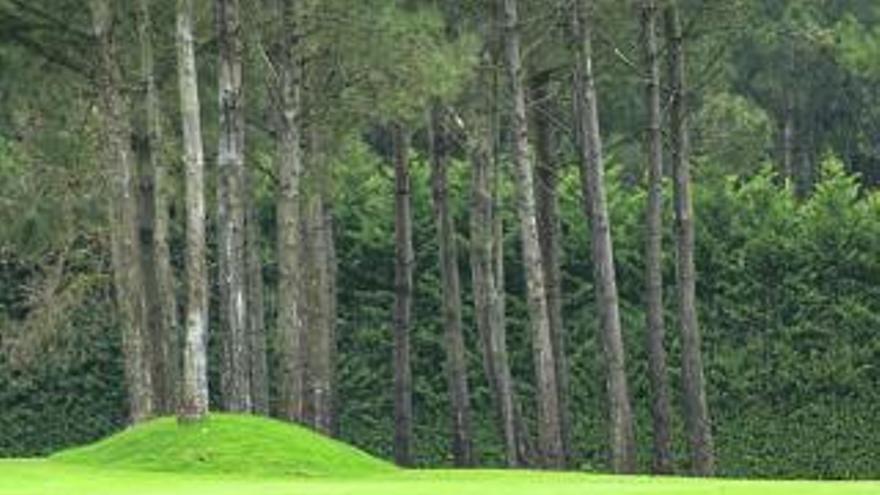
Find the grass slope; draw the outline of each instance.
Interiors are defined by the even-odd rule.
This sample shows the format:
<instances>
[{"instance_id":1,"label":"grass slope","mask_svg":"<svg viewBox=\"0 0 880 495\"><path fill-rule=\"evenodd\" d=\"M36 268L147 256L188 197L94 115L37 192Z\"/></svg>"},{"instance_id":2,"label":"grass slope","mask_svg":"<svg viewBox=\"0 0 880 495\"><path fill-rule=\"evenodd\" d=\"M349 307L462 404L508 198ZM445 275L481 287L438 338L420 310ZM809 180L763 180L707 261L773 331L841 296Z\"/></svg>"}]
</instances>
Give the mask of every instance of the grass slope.
<instances>
[{"instance_id":1,"label":"grass slope","mask_svg":"<svg viewBox=\"0 0 880 495\"><path fill-rule=\"evenodd\" d=\"M53 462L122 470L174 472L192 474L235 474L241 476L327 476L342 477L395 471L393 466L344 443L333 440L296 425L258 417L216 414L199 423L180 425L172 418L157 419L127 430L91 445L62 452L52 457Z\"/></svg>"}]
</instances>

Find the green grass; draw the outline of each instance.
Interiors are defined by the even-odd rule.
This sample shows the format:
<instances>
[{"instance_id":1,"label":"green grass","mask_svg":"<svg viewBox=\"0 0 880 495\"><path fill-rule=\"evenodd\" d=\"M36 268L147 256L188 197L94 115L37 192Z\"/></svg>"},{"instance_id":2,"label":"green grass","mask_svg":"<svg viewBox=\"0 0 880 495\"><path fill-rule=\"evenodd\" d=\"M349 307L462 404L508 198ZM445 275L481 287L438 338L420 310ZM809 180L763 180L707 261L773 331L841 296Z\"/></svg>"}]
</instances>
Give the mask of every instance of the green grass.
<instances>
[{"instance_id":1,"label":"green grass","mask_svg":"<svg viewBox=\"0 0 880 495\"><path fill-rule=\"evenodd\" d=\"M216 415L202 424L179 427L173 420L161 419L126 431L93 445L64 452L48 459L0 461L0 495L495 495L879 495L880 483L772 482L605 476L583 474L518 471L429 471L399 470L348 445L327 439L302 428L274 421L240 416Z\"/></svg>"},{"instance_id":2,"label":"green grass","mask_svg":"<svg viewBox=\"0 0 880 495\"><path fill-rule=\"evenodd\" d=\"M344 443L330 439L299 426L263 418L222 414L211 416L199 423L180 425L172 418L162 418L127 430L91 445L62 452L50 458L53 462L120 470L176 472L191 474L230 474L265 477L280 476L354 476L395 471L395 467Z\"/></svg>"}]
</instances>

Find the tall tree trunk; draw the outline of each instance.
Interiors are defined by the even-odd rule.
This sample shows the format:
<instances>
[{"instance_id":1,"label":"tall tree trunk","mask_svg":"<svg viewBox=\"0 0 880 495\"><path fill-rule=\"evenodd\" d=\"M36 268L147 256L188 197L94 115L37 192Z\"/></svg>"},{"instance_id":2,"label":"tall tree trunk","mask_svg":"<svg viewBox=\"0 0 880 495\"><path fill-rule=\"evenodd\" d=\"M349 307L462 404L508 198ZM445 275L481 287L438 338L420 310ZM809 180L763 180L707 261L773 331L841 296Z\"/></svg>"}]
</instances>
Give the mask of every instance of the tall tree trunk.
<instances>
[{"instance_id":1,"label":"tall tree trunk","mask_svg":"<svg viewBox=\"0 0 880 495\"><path fill-rule=\"evenodd\" d=\"M532 167L529 157L528 127L520 48L520 40L516 0L504 0L506 60L511 86L513 108L514 164L517 194L517 209L520 222L523 261L526 272L528 305L533 342L538 400L538 428L539 448L542 465L549 468L563 466L565 461L562 446L556 370L547 304L545 284L537 226Z\"/></svg>"},{"instance_id":2,"label":"tall tree trunk","mask_svg":"<svg viewBox=\"0 0 880 495\"><path fill-rule=\"evenodd\" d=\"M505 464L509 467L520 466L518 435L514 404L515 400L507 352L503 298L503 264L495 264L496 248L501 242L500 216L497 212L494 163L493 157L497 131L497 105L496 90L497 71L495 67L494 47L489 44L485 50L486 59L479 73L478 87L482 103L473 116L474 127L467 135L472 167L469 235L470 241L470 262L473 290L475 321L480 340L484 369L495 408L499 431L504 443ZM490 29L495 32L494 20ZM500 272L502 277L495 277Z\"/></svg>"},{"instance_id":3,"label":"tall tree trunk","mask_svg":"<svg viewBox=\"0 0 880 495\"><path fill-rule=\"evenodd\" d=\"M263 271L261 232L254 180L255 170L250 167L247 171L247 215L246 222L247 268L246 272L248 317L247 328L251 352L250 373L250 382L253 404L253 412L262 415L269 415L269 387L267 346L264 311Z\"/></svg>"},{"instance_id":4,"label":"tall tree trunk","mask_svg":"<svg viewBox=\"0 0 880 495\"><path fill-rule=\"evenodd\" d=\"M177 0L177 40L179 83L186 183L186 255L187 291L186 324L183 357L181 396L178 412L180 420L199 420L208 414L207 348L208 306L207 271L205 257L204 154L201 135L200 108L193 36L193 0Z\"/></svg>"},{"instance_id":5,"label":"tall tree trunk","mask_svg":"<svg viewBox=\"0 0 880 495\"><path fill-rule=\"evenodd\" d=\"M656 0L643 0L641 8L641 23L644 63L646 68L645 80L647 119L645 147L648 167L648 193L646 209L646 317L649 376L651 387L651 410L653 437L652 471L657 474L668 474L673 471L671 447L670 405L666 349L664 343L665 334L664 317L662 264L663 154L662 146L660 73L656 31L658 12Z\"/></svg>"},{"instance_id":6,"label":"tall tree trunk","mask_svg":"<svg viewBox=\"0 0 880 495\"><path fill-rule=\"evenodd\" d=\"M331 239L332 235L328 207L330 191L330 178L321 148L322 146L318 129L312 128L309 132L309 165L307 169L308 183L312 187L304 202L304 217L302 232L303 299L307 305L305 313L308 331L306 338L308 351L305 396L307 421L317 430L331 435L333 426L333 360L335 307L331 299Z\"/></svg>"},{"instance_id":7,"label":"tall tree trunk","mask_svg":"<svg viewBox=\"0 0 880 495\"><path fill-rule=\"evenodd\" d=\"M245 254L245 229L244 104L242 88L242 42L238 0L215 0L216 25L220 56L219 65L219 142L217 162L218 170L218 211L220 294L221 321L223 330L222 396L225 409L234 412L249 412L252 408L250 385L250 349L247 332L247 305L245 282L246 263Z\"/></svg>"},{"instance_id":8,"label":"tall tree trunk","mask_svg":"<svg viewBox=\"0 0 880 495\"><path fill-rule=\"evenodd\" d=\"M557 181L559 163L556 149L557 145L550 118L551 109L548 88L550 82L549 73L545 72L532 78L531 89L536 156L536 171L535 192L537 212L537 222L545 281L548 312L555 360L560 416L560 427L563 451L567 463L571 461L571 431L570 386L565 329L562 317L562 281Z\"/></svg>"},{"instance_id":9,"label":"tall tree trunk","mask_svg":"<svg viewBox=\"0 0 880 495\"><path fill-rule=\"evenodd\" d=\"M458 259L455 228L449 203L447 146L441 109L436 108L431 111L429 127L430 154L432 171L431 177L435 225L437 230L438 254L440 268L443 304L442 314L446 352L446 371L452 419L452 446L455 465L461 467L474 465L471 431L471 420L470 397L467 376L467 359L462 326L461 292L458 268Z\"/></svg>"},{"instance_id":10,"label":"tall tree trunk","mask_svg":"<svg viewBox=\"0 0 880 495\"><path fill-rule=\"evenodd\" d=\"M299 237L301 190L301 180L303 172L302 153L300 142L301 84L298 38L298 18L301 5L297 0L284 0L276 16L284 27L276 30L278 50L276 65L279 72L277 79L270 79L270 87L274 88L274 110L278 136L276 161L278 170L279 188L277 202L278 255L279 271L277 330L279 362L280 415L290 421L302 420L304 380L304 356L302 346L304 332L300 294L301 271Z\"/></svg>"},{"instance_id":11,"label":"tall tree trunk","mask_svg":"<svg viewBox=\"0 0 880 495\"><path fill-rule=\"evenodd\" d=\"M412 447L413 412L412 407L412 381L410 355L411 310L412 311L414 259L412 232L411 191L411 181L409 173L409 139L408 132L401 124L395 124L391 130L393 139L395 178L395 301L393 322L394 332L394 367L395 439L394 443L395 459L398 465L409 466L413 464Z\"/></svg>"},{"instance_id":12,"label":"tall tree trunk","mask_svg":"<svg viewBox=\"0 0 880 495\"><path fill-rule=\"evenodd\" d=\"M168 242L169 218L169 208L167 178L164 156L162 117L155 77L150 0L138 0L138 28L141 53L141 64L145 114L146 152L142 174L142 194L145 213L142 217L142 234L144 273L148 290L148 305L153 341L153 383L157 400L156 409L163 414L174 413L177 408L179 375L181 358L175 283Z\"/></svg>"},{"instance_id":13,"label":"tall tree trunk","mask_svg":"<svg viewBox=\"0 0 880 495\"><path fill-rule=\"evenodd\" d=\"M122 330L125 375L129 398L129 418L134 423L148 419L154 413L154 400L152 387L144 288L138 228L138 205L135 187L136 174L130 144L130 125L127 103L121 89L121 77L114 31L116 3L109 0L92 0L90 4L94 31L98 44L98 66L97 79L105 146L104 152L109 176L112 180L112 191L110 195L112 257L119 323Z\"/></svg>"},{"instance_id":14,"label":"tall tree trunk","mask_svg":"<svg viewBox=\"0 0 880 495\"><path fill-rule=\"evenodd\" d=\"M667 7L664 13L666 34L668 39L668 59L672 96L670 115L672 157L673 165L676 238L678 306L682 340L682 380L685 409L685 420L691 457L691 468L694 475L709 476L714 473L714 446L707 400L695 292L694 230L689 157L689 143L685 54L680 18L677 2L673 1Z\"/></svg>"},{"instance_id":15,"label":"tall tree trunk","mask_svg":"<svg viewBox=\"0 0 880 495\"><path fill-rule=\"evenodd\" d=\"M598 106L592 64L591 41L591 20L589 16L592 2L585 0L576 0L573 18L576 41L575 98L578 122L582 191L586 215L590 222L593 263L607 386L609 412L612 465L615 472L624 473L634 472L636 468L634 429L626 375L624 348L620 320L610 223L604 184L604 168L598 117Z\"/></svg>"}]
</instances>

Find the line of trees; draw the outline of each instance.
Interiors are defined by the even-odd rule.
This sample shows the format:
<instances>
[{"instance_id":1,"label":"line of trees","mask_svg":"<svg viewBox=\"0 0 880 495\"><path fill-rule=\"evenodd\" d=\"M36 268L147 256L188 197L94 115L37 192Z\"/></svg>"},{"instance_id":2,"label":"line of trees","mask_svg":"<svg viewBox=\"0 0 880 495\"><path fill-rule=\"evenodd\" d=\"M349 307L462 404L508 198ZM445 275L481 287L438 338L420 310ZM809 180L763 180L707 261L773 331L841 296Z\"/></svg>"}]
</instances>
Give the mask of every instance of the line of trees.
<instances>
[{"instance_id":1,"label":"line of trees","mask_svg":"<svg viewBox=\"0 0 880 495\"><path fill-rule=\"evenodd\" d=\"M92 1L94 31L102 54L97 79L103 105L106 163L117 184L112 200L116 291L124 337L131 420L136 422L176 410L182 421L198 420L208 414L207 280L205 266L205 181L193 29L194 1L180 0L177 6L178 75L186 173L187 243L186 327L182 354L176 335L176 308L167 242L167 202L162 191L161 127L155 82L150 1L138 4L149 176L149 207L139 206L133 159L125 137L132 120L120 79L116 4L111 0ZM311 6L292 0L267 5L267 18L277 19L258 37L267 62L274 139L277 143L279 288L278 322L280 414L289 420L306 422L325 432L333 433L332 323L331 252L320 157L320 123L309 122L300 97L317 61L305 61L300 29ZM537 181L531 150L528 80L523 64L517 0L503 0L499 21L488 20L489 38L498 37L502 43L487 42L488 56L503 58L509 84L509 102L499 101L493 73L473 89L492 105L511 108L509 121L516 195L533 348L538 411L537 442L533 461L546 468L563 468L569 461L571 436L567 357L561 319L559 248L553 173L554 133L545 119L535 116L540 163ZM214 7L218 56L217 269L221 409L236 412L268 413L269 393L265 332L260 308L262 290L259 230L250 211L250 172L246 167L245 87L243 83L244 28L238 0L215 0ZM612 468L621 473L636 472L635 439L620 318L592 56L593 4L577 0L563 16L571 19L573 93L585 218L589 222L606 381ZM672 99L671 128L674 167L678 265L677 282L682 324L686 416L696 475L712 475L714 461L694 297L693 239L682 38L678 7L674 2L664 8ZM459 466L474 465L457 250L448 198L446 163L452 146L448 102L428 103L427 134L442 285L447 377L450 395L453 457ZM655 30L658 9L654 1L645 0L641 9L650 114L646 118L651 188L648 223L648 308L651 370L654 386L655 472L671 471L668 384L663 336L660 224L662 204L662 158L659 61ZM487 246L475 248L472 258L475 283L479 285L484 354L511 466L530 462L523 450L504 339L502 308L498 308L503 283L491 244L504 226L493 226L489 164L499 150L473 136L477 166L473 208ZM390 125L396 186L395 365L395 458L400 465L412 465L412 380L410 358L414 261L409 164L411 116L405 114ZM533 82L532 100L545 99L547 74ZM488 129L493 143L500 121L495 120Z\"/></svg>"},{"instance_id":2,"label":"line of trees","mask_svg":"<svg viewBox=\"0 0 880 495\"><path fill-rule=\"evenodd\" d=\"M109 180L107 208L117 322L121 332L130 422L174 413L183 422L202 420L212 406L225 411L271 415L306 424L330 435L337 433L337 275L334 153L349 136L358 136L393 166L375 172L394 184L394 299L387 304L393 367L394 457L398 465L414 465L414 396L418 381L412 367L416 264L412 162L424 156L429 166L439 285L451 457L457 466L478 465L469 354L479 353L506 466L574 467L576 405L572 398L572 359L582 344L571 340L563 316L564 278L559 193L563 150L570 147L577 159L584 222L590 233L582 255L591 261L610 467L617 473L638 472L636 425L622 311L605 165L608 140L604 138L597 57L618 56L637 74L644 111L637 116L646 189L644 225L644 291L646 359L651 398L652 472L674 473L673 397L682 397L690 474L713 476L716 458L698 309L692 164L694 93L689 76L711 74L712 68L690 68L689 50L706 50L694 25L712 9L681 0L639 0L624 24L639 32L636 63L601 38L600 20L608 6L589 0L571 0L550 5L514 0L433 2L270 0L257 2L176 0L174 16L165 15L173 2L158 0L90 0L88 41L96 48L89 68L67 67L88 82L97 103L98 155ZM518 235L537 415L533 433L512 371L506 319L510 276L505 271L504 240L507 230ZM779 154L781 169L809 195L815 158L807 151L799 169L793 156L793 103L786 96ZM462 249L449 169L456 159L470 164L467 250ZM663 288L674 285L676 331L681 343L681 392L670 384ZM549 12L548 35L559 39L541 58L531 53L529 23L536 9ZM36 31L28 47L57 65L68 65L64 46ZM19 18L53 22L52 11L11 0L2 7ZM183 246L172 246L176 204L185 211ZM516 225L505 223L506 176L511 179ZM672 203L673 246L664 247L665 206ZM179 161L185 174L181 196L170 184L171 168ZM674 284L664 282L663 259L667 251L675 256ZM272 243L277 262L269 268L263 252ZM175 97L161 89L176 71ZM569 128L553 119L566 104ZM472 340L465 315L472 312L476 338ZM216 109L202 104L209 93L216 95ZM216 142L216 152L206 156L205 142ZM175 52L174 64L155 55ZM199 28L211 16L214 29ZM161 49L170 38L176 50ZM469 282L473 298L463 297Z\"/></svg>"}]
</instances>

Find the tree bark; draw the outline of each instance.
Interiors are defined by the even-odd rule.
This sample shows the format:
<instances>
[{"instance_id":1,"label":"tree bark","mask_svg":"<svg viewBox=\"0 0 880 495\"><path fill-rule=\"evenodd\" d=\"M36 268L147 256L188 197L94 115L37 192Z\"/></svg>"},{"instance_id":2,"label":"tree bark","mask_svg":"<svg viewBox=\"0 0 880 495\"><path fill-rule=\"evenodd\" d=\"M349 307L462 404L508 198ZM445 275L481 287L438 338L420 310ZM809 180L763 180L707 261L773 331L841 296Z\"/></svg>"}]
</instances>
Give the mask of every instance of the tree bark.
<instances>
[{"instance_id":1,"label":"tree bark","mask_svg":"<svg viewBox=\"0 0 880 495\"><path fill-rule=\"evenodd\" d=\"M144 280L141 263L135 169L130 144L131 131L127 104L121 88L121 76L114 30L115 18L115 3L108 0L92 0L90 4L94 32L98 45L98 69L96 73L105 146L104 151L109 176L112 180L112 191L110 195L112 257L119 323L122 329L124 364L129 403L129 419L134 423L146 420L154 413L155 400L153 393L144 290Z\"/></svg>"},{"instance_id":2,"label":"tree bark","mask_svg":"<svg viewBox=\"0 0 880 495\"><path fill-rule=\"evenodd\" d=\"M301 190L301 180L303 172L302 153L300 144L301 78L299 65L298 18L300 3L296 0L284 0L275 16L282 21L284 28L276 31L278 51L275 65L278 69L277 79L270 77L270 87L274 89L274 108L277 131L277 162L279 185L277 204L278 253L279 273L277 328L279 366L280 415L290 421L303 420L304 360L302 341L304 334L300 293L301 271L299 237Z\"/></svg>"},{"instance_id":3,"label":"tree bark","mask_svg":"<svg viewBox=\"0 0 880 495\"><path fill-rule=\"evenodd\" d=\"M395 176L395 300L393 324L394 330L394 357L395 434L394 451L397 464L403 466L411 466L413 462L412 451L412 431L413 425L412 396L412 381L410 357L410 341L413 288L414 254L412 240L411 183L409 172L409 133L399 123L391 128L393 141Z\"/></svg>"},{"instance_id":4,"label":"tree bark","mask_svg":"<svg viewBox=\"0 0 880 495\"><path fill-rule=\"evenodd\" d=\"M250 373L250 384L252 395L254 414L269 415L269 385L265 320L263 269L261 233L258 208L255 197L256 193L254 176L256 171L251 167L247 171L247 216L246 221L247 269L246 273L248 318L247 327L251 352Z\"/></svg>"},{"instance_id":5,"label":"tree bark","mask_svg":"<svg viewBox=\"0 0 880 495\"><path fill-rule=\"evenodd\" d=\"M333 270L330 266L331 260L332 225L328 206L330 193L330 178L323 157L318 130L313 128L309 133L309 164L307 168L308 184L312 187L305 200L304 221L302 227L302 240L303 300L307 303L306 318L308 330L306 340L308 349L305 400L306 420L313 428L328 435L332 433L334 412L333 408L334 336L335 306L331 292L333 285L330 278Z\"/></svg>"},{"instance_id":6,"label":"tree bark","mask_svg":"<svg viewBox=\"0 0 880 495\"><path fill-rule=\"evenodd\" d=\"M517 196L517 208L520 224L523 260L526 272L528 305L533 343L538 401L538 434L541 463L545 468L560 467L565 463L560 428L558 394L553 347L547 304L545 284L537 226L532 167L529 157L528 127L520 48L520 40L516 0L504 0L506 63L510 79L513 108L512 129L514 140L514 162Z\"/></svg>"},{"instance_id":7,"label":"tree bark","mask_svg":"<svg viewBox=\"0 0 880 495\"><path fill-rule=\"evenodd\" d=\"M462 325L461 293L455 228L449 206L447 143L442 121L442 109L436 108L431 111L429 127L429 138L432 173L431 178L435 225L437 230L438 254L441 275L442 297L442 314L446 352L446 372L449 391L452 425L452 448L455 465L461 467L474 465L471 423L470 394L467 378L467 359Z\"/></svg>"},{"instance_id":8,"label":"tree bark","mask_svg":"<svg viewBox=\"0 0 880 495\"><path fill-rule=\"evenodd\" d=\"M242 79L242 48L239 4L238 0L215 0L217 37L219 46L219 140L217 164L218 168L218 211L219 261L223 354L221 377L224 409L234 412L249 412L252 408L250 384L250 349L247 332L247 304L245 282L245 210L244 125Z\"/></svg>"},{"instance_id":9,"label":"tree bark","mask_svg":"<svg viewBox=\"0 0 880 495\"><path fill-rule=\"evenodd\" d=\"M179 86L183 135L184 160L186 175L186 256L187 290L186 325L183 352L183 364L180 402L177 416L182 421L203 419L208 412L207 345L208 321L208 295L205 253L204 155L201 132L200 108L193 36L193 0L177 0L177 41Z\"/></svg>"},{"instance_id":10,"label":"tree bark","mask_svg":"<svg viewBox=\"0 0 880 495\"><path fill-rule=\"evenodd\" d=\"M668 61L672 94L670 114L672 159L673 165L676 238L678 306L682 340L682 380L685 410L685 420L690 450L692 473L699 476L711 476L714 472L714 445L707 399L701 347L701 338L696 307L695 287L694 230L689 157L690 149L688 123L685 53L678 5L673 0L667 7L664 13L666 31L668 42Z\"/></svg>"},{"instance_id":11,"label":"tree bark","mask_svg":"<svg viewBox=\"0 0 880 495\"><path fill-rule=\"evenodd\" d=\"M651 391L651 410L653 437L652 470L655 474L670 474L673 470L672 460L669 391L666 349L664 343L665 334L664 317L662 263L663 159L661 120L661 98L659 60L656 33L658 12L656 0L643 0L641 8L641 23L644 63L646 68L645 81L645 98L647 114L646 142L645 146L648 167L648 193L646 209L646 312L647 342Z\"/></svg>"},{"instance_id":12,"label":"tree bark","mask_svg":"<svg viewBox=\"0 0 880 495\"><path fill-rule=\"evenodd\" d=\"M559 172L558 166L557 145L549 115L551 110L548 100L549 73L545 72L532 78L531 92L533 113L532 122L534 127L535 147L537 161L535 169L535 192L538 230L545 283L548 312L556 371L560 416L560 428L563 452L567 463L571 462L571 432L570 383L567 354L566 335L562 315L562 281L557 177Z\"/></svg>"},{"instance_id":13,"label":"tree bark","mask_svg":"<svg viewBox=\"0 0 880 495\"><path fill-rule=\"evenodd\" d=\"M626 374L624 348L620 320L611 231L604 185L604 168L598 117L598 105L592 66L590 10L593 2L586 0L576 0L573 18L576 41L575 99L578 123L582 190L586 216L590 221L595 283L607 385L610 427L612 466L616 473L633 473L636 468L634 428Z\"/></svg>"},{"instance_id":14,"label":"tree bark","mask_svg":"<svg viewBox=\"0 0 880 495\"><path fill-rule=\"evenodd\" d=\"M480 70L477 90L481 96L481 104L474 114L472 127L467 134L469 153L472 165L469 235L470 241L470 262L473 291L475 322L479 336L484 368L495 408L499 431L504 443L505 464L509 467L517 467L520 463L517 426L514 405L514 395L507 352L503 297L503 277L497 277L498 272L503 276L503 264L495 264L496 246L500 246L502 229L497 209L493 153L497 132L497 99L495 95L497 73L493 46L486 46L485 53L487 59Z\"/></svg>"},{"instance_id":15,"label":"tree bark","mask_svg":"<svg viewBox=\"0 0 880 495\"><path fill-rule=\"evenodd\" d=\"M146 120L144 130L146 136L141 181L142 206L141 227L144 268L153 350L153 383L155 391L157 412L164 414L174 413L177 409L179 376L181 359L175 283L168 242L169 210L167 175L164 157L164 147L161 110L155 77L151 12L151 0L138 0L138 30L141 53L141 61L143 100Z\"/></svg>"}]
</instances>

